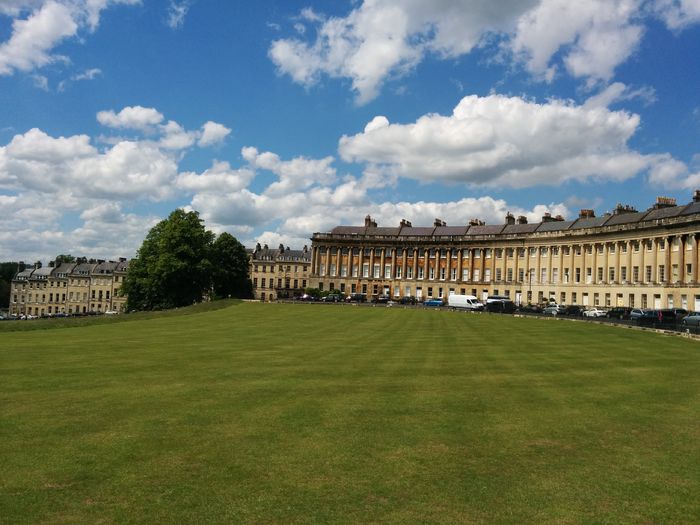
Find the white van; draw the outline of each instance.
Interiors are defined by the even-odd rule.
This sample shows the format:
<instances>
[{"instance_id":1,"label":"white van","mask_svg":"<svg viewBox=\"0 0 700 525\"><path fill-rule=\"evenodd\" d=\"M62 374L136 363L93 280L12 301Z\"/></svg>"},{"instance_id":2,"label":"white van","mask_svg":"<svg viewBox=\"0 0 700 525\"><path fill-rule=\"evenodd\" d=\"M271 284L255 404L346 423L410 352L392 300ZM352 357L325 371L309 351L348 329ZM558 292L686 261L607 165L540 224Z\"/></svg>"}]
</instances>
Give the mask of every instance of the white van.
<instances>
[{"instance_id":1,"label":"white van","mask_svg":"<svg viewBox=\"0 0 700 525\"><path fill-rule=\"evenodd\" d=\"M463 295L453 294L448 297L448 306L456 308L462 308L470 310L483 310L484 306L475 296L469 295Z\"/></svg>"}]
</instances>

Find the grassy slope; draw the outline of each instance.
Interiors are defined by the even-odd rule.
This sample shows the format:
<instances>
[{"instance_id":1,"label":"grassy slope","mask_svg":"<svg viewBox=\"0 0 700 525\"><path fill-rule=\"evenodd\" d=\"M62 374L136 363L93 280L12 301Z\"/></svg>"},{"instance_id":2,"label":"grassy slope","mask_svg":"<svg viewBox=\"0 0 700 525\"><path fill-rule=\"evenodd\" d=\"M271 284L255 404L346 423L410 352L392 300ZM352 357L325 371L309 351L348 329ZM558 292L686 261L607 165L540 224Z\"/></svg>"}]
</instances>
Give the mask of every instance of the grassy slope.
<instances>
[{"instance_id":1,"label":"grassy slope","mask_svg":"<svg viewBox=\"0 0 700 525\"><path fill-rule=\"evenodd\" d=\"M339 306L243 304L208 313L58 330L0 334L0 523L365 522L687 522L700 521L700 347L693 341L591 324L431 311Z\"/></svg>"}]
</instances>

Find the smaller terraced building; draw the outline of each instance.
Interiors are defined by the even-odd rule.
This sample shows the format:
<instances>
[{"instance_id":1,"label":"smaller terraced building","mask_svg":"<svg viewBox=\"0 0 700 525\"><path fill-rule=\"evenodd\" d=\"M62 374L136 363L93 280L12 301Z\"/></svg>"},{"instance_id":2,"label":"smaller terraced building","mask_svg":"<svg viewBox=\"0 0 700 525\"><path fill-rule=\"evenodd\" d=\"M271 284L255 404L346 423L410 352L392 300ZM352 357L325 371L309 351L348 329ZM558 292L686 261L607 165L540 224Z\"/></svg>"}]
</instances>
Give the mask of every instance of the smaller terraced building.
<instances>
[{"instance_id":1,"label":"smaller terraced building","mask_svg":"<svg viewBox=\"0 0 700 525\"><path fill-rule=\"evenodd\" d=\"M79 259L78 262L56 264L52 261L46 267L37 264L17 273L11 284L9 311L10 315L28 315L39 316L60 314L119 312L124 310L126 298L119 293L128 269L128 260L108 261Z\"/></svg>"},{"instance_id":2,"label":"smaller terraced building","mask_svg":"<svg viewBox=\"0 0 700 525\"><path fill-rule=\"evenodd\" d=\"M311 253L306 245L302 250L293 250L281 244L277 249L271 249L266 245L262 246L258 243L255 249L249 252L250 270L250 275L253 285L254 298L263 301L272 301L279 299L292 298L302 294L309 285L309 277L311 261Z\"/></svg>"}]
</instances>

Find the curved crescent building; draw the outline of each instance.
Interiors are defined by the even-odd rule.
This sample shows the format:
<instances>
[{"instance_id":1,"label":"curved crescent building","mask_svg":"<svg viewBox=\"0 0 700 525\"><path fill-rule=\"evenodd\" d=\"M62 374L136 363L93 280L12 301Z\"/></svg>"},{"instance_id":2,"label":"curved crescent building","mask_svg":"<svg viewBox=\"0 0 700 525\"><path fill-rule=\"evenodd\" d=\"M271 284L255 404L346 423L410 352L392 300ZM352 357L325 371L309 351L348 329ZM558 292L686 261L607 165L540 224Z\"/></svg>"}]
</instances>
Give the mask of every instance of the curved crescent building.
<instances>
[{"instance_id":1,"label":"curved crescent building","mask_svg":"<svg viewBox=\"0 0 700 525\"><path fill-rule=\"evenodd\" d=\"M528 223L526 218L507 214L502 224L488 225L475 219L462 226L449 226L437 218L432 226L414 226L404 219L396 226L380 226L367 215L364 226L337 226L329 232L313 234L310 284L324 290L335 289L345 293L365 293L368 297L385 294L397 299L409 295L420 300L445 297L451 294L470 294L482 298L488 295L507 295L517 303L540 303L553 300L560 304L607 307L622 306L641 308L684 308L700 311L700 249L700 191L696 191L690 204L677 205L674 199L659 197L655 205L643 212L621 204L611 213L596 218L592 210L582 210L574 221L545 214L539 223Z\"/></svg>"}]
</instances>

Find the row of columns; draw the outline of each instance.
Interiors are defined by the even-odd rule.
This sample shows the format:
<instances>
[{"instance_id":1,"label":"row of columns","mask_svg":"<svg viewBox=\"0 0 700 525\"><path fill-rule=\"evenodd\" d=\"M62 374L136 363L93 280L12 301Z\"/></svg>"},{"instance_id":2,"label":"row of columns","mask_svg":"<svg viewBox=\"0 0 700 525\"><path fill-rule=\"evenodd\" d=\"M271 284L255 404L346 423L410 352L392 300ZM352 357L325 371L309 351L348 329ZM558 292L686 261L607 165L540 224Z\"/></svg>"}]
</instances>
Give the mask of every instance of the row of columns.
<instances>
[{"instance_id":1,"label":"row of columns","mask_svg":"<svg viewBox=\"0 0 700 525\"><path fill-rule=\"evenodd\" d=\"M639 253L637 282L663 282L658 271L662 261L664 268L663 283L672 281L672 249L674 242L678 238L678 282L697 282L700 263L700 252L697 247L700 234L684 234L650 238L543 246L532 246L524 245L499 247L457 248L455 281L462 283L465 258L468 262L469 275L467 281L476 282L484 281L487 268L491 273L489 281L496 281L496 270L501 269L500 283L507 280L509 254L512 249L513 271L512 282L522 282L553 283L552 268L558 268L557 283L569 284L576 282L575 270L580 269L579 283L588 283L587 270L591 269L591 284L598 284L598 267L603 269L602 282L622 282L622 268L626 268L625 281L633 282L633 253ZM400 279L407 279L408 258L412 258L412 279L419 279L419 250L423 250L423 280L440 280L451 281L452 261L454 248L445 249L445 278L441 279L439 273L430 278L429 250L434 250L435 260L439 262L441 248L403 248L400 263L401 270ZM397 248L382 247L378 256L376 247L354 248L359 251L357 278L362 278L362 264L367 261L369 268L369 278L374 278L374 264L379 262L379 279L385 279L385 266L389 259L391 266L391 279L397 279ZM331 264L335 263L336 272L333 277L340 277L343 257L342 253L343 247L326 246L326 257L321 256L318 245L312 251L312 273L316 276L330 277ZM691 274L686 276L686 246L692 238ZM347 247L347 278L353 275L353 248ZM557 266L543 264L543 248L547 250L547 258L552 261L558 256ZM651 276L647 281L646 266L651 266ZM439 272L442 266L437 264L433 266L435 272ZM479 280L475 281L474 272L479 269ZM570 253L565 267L565 249ZM580 250L581 260L577 265L576 257ZM614 278L610 279L610 268L614 269ZM662 240L665 244L665 250L659 250ZM481 250L480 257L475 257L475 250ZM522 268L524 279L519 279L519 272ZM648 242L652 243L650 252L646 248ZM391 249L392 253L387 258L386 249ZM546 272L544 281L541 276L543 268ZM496 257L497 250L501 250L501 258ZM369 256L364 255L365 248L369 250ZM334 247L337 252L332 256L331 251ZM532 249L536 250L533 256L529 255ZM490 257L485 256L490 249ZM612 266L610 258L615 258ZM639 251L634 250L638 243ZM558 247L558 254L553 253Z\"/></svg>"}]
</instances>

